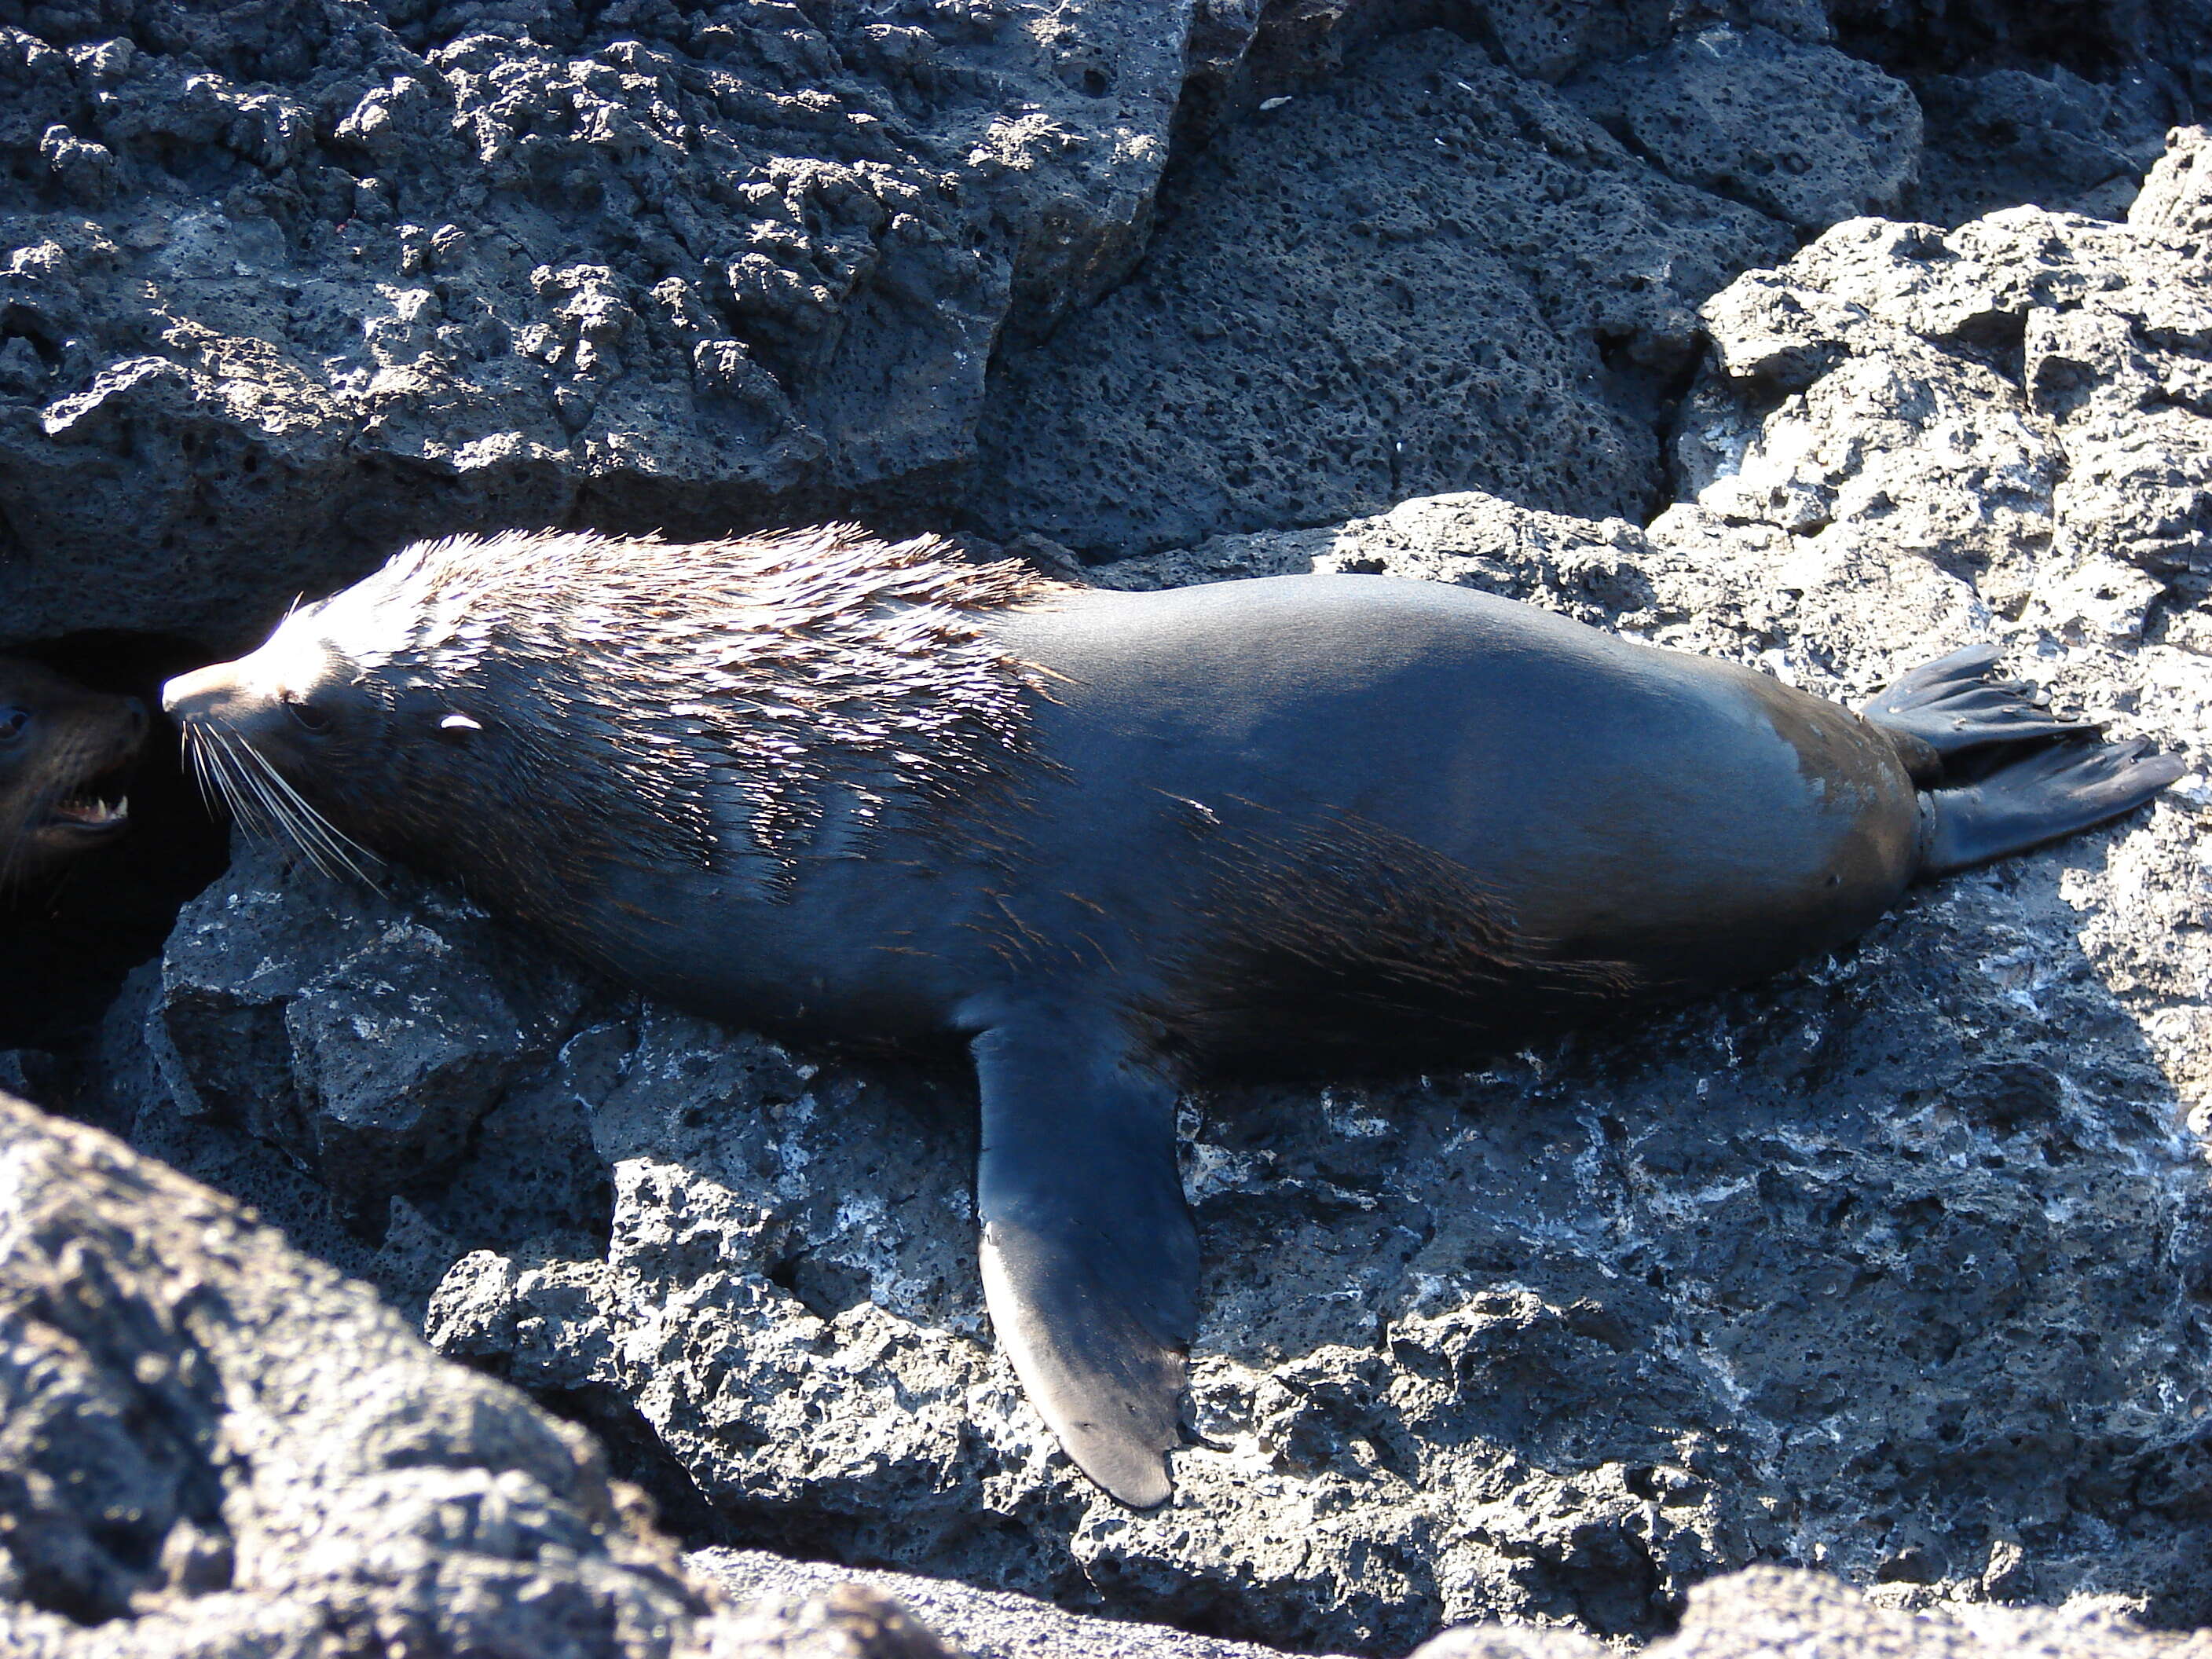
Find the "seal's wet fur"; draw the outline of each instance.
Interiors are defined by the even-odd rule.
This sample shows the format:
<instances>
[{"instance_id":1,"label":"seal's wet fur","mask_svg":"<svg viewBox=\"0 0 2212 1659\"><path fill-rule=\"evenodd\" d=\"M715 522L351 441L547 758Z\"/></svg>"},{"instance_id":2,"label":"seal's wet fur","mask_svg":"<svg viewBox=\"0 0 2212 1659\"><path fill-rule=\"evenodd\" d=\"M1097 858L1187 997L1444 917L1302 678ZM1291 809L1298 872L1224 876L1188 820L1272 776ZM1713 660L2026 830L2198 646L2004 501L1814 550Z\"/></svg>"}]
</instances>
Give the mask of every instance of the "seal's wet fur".
<instances>
[{"instance_id":1,"label":"seal's wet fur","mask_svg":"<svg viewBox=\"0 0 2212 1659\"><path fill-rule=\"evenodd\" d=\"M313 766L282 769L300 799L258 802L265 817L310 806L353 843L459 874L489 904L536 919L587 957L617 961L595 933L565 926L572 898L606 866L710 872L764 896L789 884L805 862L857 848L887 811L915 825L945 821L962 799L1009 774L1025 743L1024 672L988 645L981 617L1048 588L1020 566L963 562L932 538L890 545L834 528L696 544L623 541L583 533L454 538L412 546L362 583L287 617L279 639L307 632L337 645L349 679L378 714L320 734ZM302 823L309 851L332 859L331 842Z\"/></svg>"},{"instance_id":2,"label":"seal's wet fur","mask_svg":"<svg viewBox=\"0 0 2212 1659\"><path fill-rule=\"evenodd\" d=\"M1973 647L1899 683L1866 719L1746 669L1634 644L1534 609L1454 586L1362 577L1287 577L1134 595L1043 582L1015 564L968 564L931 539L890 544L839 528L688 545L567 533L454 539L412 548L357 586L295 613L251 657L171 683L167 702L251 807L339 865L353 844L456 876L480 897L644 987L726 1019L833 1035L968 1040L981 1084L982 1272L993 1319L1032 1396L1083 1469L1133 1504L1161 1501L1199 1276L1195 1237L1176 1177L1173 1126L1178 1085L1207 1066L1460 1054L1596 1009L1739 981L1850 938L1923 876L2010 852L2131 810L2179 774L2178 761L2100 741L1990 677L1996 653Z\"/></svg>"}]
</instances>

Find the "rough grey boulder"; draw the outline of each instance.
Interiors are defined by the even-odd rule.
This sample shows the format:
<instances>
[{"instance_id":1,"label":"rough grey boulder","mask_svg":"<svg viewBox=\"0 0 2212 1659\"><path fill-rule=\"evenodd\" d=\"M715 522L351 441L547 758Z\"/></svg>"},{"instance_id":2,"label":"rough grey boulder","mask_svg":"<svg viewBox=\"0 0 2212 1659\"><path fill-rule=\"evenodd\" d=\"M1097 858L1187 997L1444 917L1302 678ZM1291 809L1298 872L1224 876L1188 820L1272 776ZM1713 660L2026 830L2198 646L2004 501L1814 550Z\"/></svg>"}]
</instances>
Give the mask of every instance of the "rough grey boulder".
<instances>
[{"instance_id":1,"label":"rough grey boulder","mask_svg":"<svg viewBox=\"0 0 2212 1659\"><path fill-rule=\"evenodd\" d=\"M1175 187L1143 267L1130 282L1066 324L1048 343L1006 353L981 429L980 483L969 509L994 534L1042 534L1097 556L1151 551L1218 533L1328 522L1437 489L1481 488L1539 508L1642 516L1660 497L1663 474L1651 419L1668 385L1694 357L1697 304L1741 269L1782 257L1792 241L1774 218L1674 179L1636 156L1550 87L1511 75L1473 43L1433 30L1386 40L1338 76L1218 137Z\"/></svg>"},{"instance_id":2,"label":"rough grey boulder","mask_svg":"<svg viewBox=\"0 0 2212 1659\"><path fill-rule=\"evenodd\" d=\"M222 892L187 904L162 963L162 1024L150 1053L186 1119L233 1122L319 1178L349 1217L377 1228L391 1196L448 1172L514 1081L541 1068L574 1023L585 994L574 975L517 944L466 903L400 875L380 890L330 888L305 936L292 909L251 883L257 861L246 859Z\"/></svg>"},{"instance_id":3,"label":"rough grey boulder","mask_svg":"<svg viewBox=\"0 0 2212 1659\"><path fill-rule=\"evenodd\" d=\"M343 0L191 6L120 0L93 8L0 5L0 548L11 569L6 640L97 627L162 630L244 644L295 592L347 580L413 534L584 517L607 526L706 527L900 495L969 456L987 361L1002 329L1034 331L1114 281L1141 249L1184 68L1193 0L956 0L909 9L791 5L573 7L560 0L375 8ZM1233 9L1208 33L1214 55L1232 60L1242 40Z\"/></svg>"},{"instance_id":4,"label":"rough grey boulder","mask_svg":"<svg viewBox=\"0 0 2212 1659\"><path fill-rule=\"evenodd\" d=\"M573 6L562 0L372 7L356 0L58 7L9 3L0 23L0 548L14 574L0 643L99 626L181 633L221 648L245 643L293 593L336 585L416 533L556 520L696 532L836 512L945 514L963 497L983 526L1122 553L1232 530L1324 522L1428 490L1483 487L1545 509L1642 512L1663 485L1650 428L1691 347L1694 304L1741 268L1780 256L1782 228L1887 201L1912 167L1913 99L1899 80L1840 50L1813 0L1625 8L1505 0L1442 9L1407 0L946 0L922 6ZM1949 76L1954 174L2015 130L2008 179L2117 202L2180 95L2168 72L2085 79L2011 69ZM1216 143L1186 172L1155 269L1094 317L1083 313L1144 255L1171 150ZM2112 40L2106 58L2149 71L2194 36L2181 25ZM1580 118L1547 85L1582 70L1580 90L1656 168ZM1393 37L1442 18L1468 38L1408 49ZM1766 209L1734 215L1705 185Z\"/></svg>"},{"instance_id":5,"label":"rough grey boulder","mask_svg":"<svg viewBox=\"0 0 2212 1659\"><path fill-rule=\"evenodd\" d=\"M1677 454L1693 498L1654 526L1658 539L1691 545L1699 520L1796 540L1800 564L1902 545L1963 580L2006 622L2046 619L2063 646L2144 639L2199 650L2212 567L2204 549L2208 354L2212 343L2212 304L2196 221L2201 214L2204 133L2179 132L2129 226L2017 208L1942 234L1931 227L1863 221L1837 228L1778 271L1746 276L1706 307L1718 372L1698 394Z\"/></svg>"},{"instance_id":6,"label":"rough grey boulder","mask_svg":"<svg viewBox=\"0 0 2212 1659\"><path fill-rule=\"evenodd\" d=\"M2026 204L2112 218L2123 216L2146 171L2158 160L2164 132L2179 112L2142 76L2091 80L2059 64L2039 71L2012 66L1977 75L1942 74L1918 77L1911 83L1924 118L1920 175L1902 201L1905 216L1954 225L2003 207Z\"/></svg>"},{"instance_id":7,"label":"rough grey boulder","mask_svg":"<svg viewBox=\"0 0 2212 1659\"><path fill-rule=\"evenodd\" d=\"M1218 135L1230 165L1194 173L1167 249L1188 270L1073 340L1074 379L1009 380L1022 416L994 424L975 501L982 516L1121 551L1224 530L1326 520L1427 489L1481 486L1541 507L1595 511L1644 503L1659 483L1642 426L1682 353L1684 306L1778 246L1681 185L1711 182L1808 227L1888 196L1911 167L1913 98L1866 57L1952 66L1918 82L1950 112L1949 174L1977 168L2081 205L2129 187L2166 112L2181 114L2201 6L2158 23L2087 15L2049 75L1983 64L1982 15L1954 41L1912 8L1833 6L1856 58L1812 0L1624 9L1502 0L1443 9L1401 0L949 1L915 8L491 3L374 8L350 0L0 7L0 507L16 580L0 640L111 624L240 643L292 592L341 580L415 532L554 520L698 529L833 510L944 507L976 453L994 353L1028 364L1041 335L1118 283L1145 250L1171 146ZM1259 361L1254 390L1346 384L1365 409L1306 447L1310 485L1239 432L1194 477L1202 512L1133 526L1108 487L1132 459L1170 481L1217 410L1203 406L1223 350ZM1482 76L1431 52L1430 100L1359 93L1358 51L1439 16L1462 28ZM1236 198L1316 160L1386 198L1418 172L1425 197L1408 214L1322 200L1310 240L1289 207L1240 213ZM1085 341L1128 337L1133 312L1157 362L1133 368L1176 441L1113 431L1121 385L1089 371ZM1560 118L1545 84L1581 71L1614 125L1673 174L1669 194ZM1094 392L1114 463L1057 495L1051 414ZM1449 373L1470 302L1530 395ZM1225 344L1200 302L1203 253L1258 276ZM1331 272L1304 295L1268 291L1286 235ZM1547 493L1528 447L1557 448L1589 490ZM1316 100L1364 129L1402 106L1348 147L1310 134ZM1503 204L1525 233L1495 241L1465 228ZM1569 282L1533 282L1531 249L1567 255ZM1376 294L1365 328L1336 319L1340 294ZM1468 122L1449 82L1476 87L1498 118ZM1687 258L1661 277L1668 225ZM1063 522L1094 496L1101 524ZM1013 455L1031 431L1053 455Z\"/></svg>"},{"instance_id":8,"label":"rough grey boulder","mask_svg":"<svg viewBox=\"0 0 2212 1659\"><path fill-rule=\"evenodd\" d=\"M855 1571L824 1563L797 1561L759 1551L708 1549L689 1555L685 1564L698 1578L712 1584L740 1607L761 1610L791 1627L810 1616L799 1611L858 1592L890 1600L971 1659L1269 1659L1277 1650L1196 1636L1164 1626L1066 1613L1030 1597L975 1589L953 1581L883 1571Z\"/></svg>"},{"instance_id":9,"label":"rough grey boulder","mask_svg":"<svg viewBox=\"0 0 2212 1659\"><path fill-rule=\"evenodd\" d=\"M896 1601L877 1591L831 1576L797 1595L765 1594L743 1610L721 1635L721 1648L738 1659L956 1659L956 1655Z\"/></svg>"},{"instance_id":10,"label":"rough grey boulder","mask_svg":"<svg viewBox=\"0 0 2212 1659\"><path fill-rule=\"evenodd\" d=\"M2092 1599L2060 1611L1961 1605L1910 1614L1881 1607L1824 1576L1757 1566L1692 1589L1679 1631L1646 1650L1651 1659L1753 1659L1753 1656L1818 1654L1821 1659L1984 1659L2032 1652L2052 1659L2142 1659L2203 1652L2205 1639L2148 1632ZM1490 1626L1462 1627L1422 1646L1412 1659L1599 1659L1609 1650L1573 1633Z\"/></svg>"},{"instance_id":11,"label":"rough grey boulder","mask_svg":"<svg viewBox=\"0 0 2212 1659\"><path fill-rule=\"evenodd\" d=\"M191 1655L285 1659L394 1652L608 1659L704 1652L696 1630L711 1605L647 1524L635 1495L610 1484L592 1440L501 1384L437 1359L369 1290L300 1255L234 1205L98 1134L0 1096L0 1648L27 1659Z\"/></svg>"},{"instance_id":12,"label":"rough grey boulder","mask_svg":"<svg viewBox=\"0 0 2212 1659\"><path fill-rule=\"evenodd\" d=\"M2203 128L2188 128L2168 133L2168 148L2130 206L2127 218L2134 228L2152 234L2184 257L2202 258L2212 233L2212 146Z\"/></svg>"},{"instance_id":13,"label":"rough grey boulder","mask_svg":"<svg viewBox=\"0 0 2212 1659\"><path fill-rule=\"evenodd\" d=\"M1908 88L1870 64L1825 45L1798 42L1763 27L1740 30L1721 24L1680 38L1658 52L1598 65L1568 85L1568 96L1668 174L1810 230L1894 206L1917 173L1923 131L1921 109Z\"/></svg>"},{"instance_id":14,"label":"rough grey boulder","mask_svg":"<svg viewBox=\"0 0 2212 1659\"><path fill-rule=\"evenodd\" d=\"M2191 776L2129 823L1924 890L1851 950L1759 988L1545 1045L1460 1075L1206 1091L1185 1103L1185 1173L1208 1264L1176 1500L1151 1515L1123 1511L1073 1474L988 1343L972 1264L972 1109L958 1077L783 1049L580 986L571 1017L477 1113L473 1148L514 1169L503 1120L564 1126L544 1155L604 1170L608 1209L520 1220L436 1195L488 1192L469 1151L390 1206L389 1283L426 1310L433 1343L568 1402L644 1446L727 1537L925 1571L1284 1646L1403 1650L1444 1623L1498 1616L1620 1638L1663 1632L1692 1584L1757 1559L1826 1567L1891 1607L2099 1594L2169 1623L2212 1620L2202 1553L2212 1212L2197 1147L2212 1102L2212 898L2205 862L2212 675L2190 518L2210 413L2194 404L2212 276L2187 250L2202 137L2182 134L2133 226L2015 210L1955 231L1854 221L1710 302L1713 365L1686 408L1678 502L1645 530L1462 493L1324 529L1226 538L1100 571L1121 586L1322 568L1468 583L1856 699L1912 663L1986 637L2057 702L2190 756ZM270 959L297 1099L333 1098L295 1004L394 970L359 939L409 939L425 1008L483 975L479 950L404 893L374 935L329 927L330 890L264 858L244 862L193 909L172 962ZM194 981L167 970L113 1025L118 1079L149 1029L208 1102L231 1062L171 1015ZM174 1133L160 1072L138 1061L140 1133ZM239 1133L207 1121L179 1153L240 1160Z\"/></svg>"},{"instance_id":15,"label":"rough grey boulder","mask_svg":"<svg viewBox=\"0 0 2212 1659\"><path fill-rule=\"evenodd\" d=\"M1911 87L1924 118L1920 176L1898 206L1901 216L1954 226L2001 208L2025 204L2107 217L2119 217L2171 126L2201 119L2212 87L2212 6L2201 0L2113 4L2100 0L1986 0L1966 8L1942 0L1823 0L1824 38Z\"/></svg>"},{"instance_id":16,"label":"rough grey boulder","mask_svg":"<svg viewBox=\"0 0 2212 1659\"><path fill-rule=\"evenodd\" d=\"M0 1649L18 1659L346 1659L404 1653L424 1659L945 1659L949 1650L896 1599L835 1571L770 1561L687 1571L634 1490L611 1481L590 1436L541 1412L511 1389L435 1357L372 1291L298 1252L250 1212L100 1134L0 1095ZM918 1580L890 1585L927 1609L1023 1646L1049 1639L1072 1658L1226 1659L1227 1649L1166 1631L1099 1625L1011 1598L960 1597Z\"/></svg>"}]
</instances>

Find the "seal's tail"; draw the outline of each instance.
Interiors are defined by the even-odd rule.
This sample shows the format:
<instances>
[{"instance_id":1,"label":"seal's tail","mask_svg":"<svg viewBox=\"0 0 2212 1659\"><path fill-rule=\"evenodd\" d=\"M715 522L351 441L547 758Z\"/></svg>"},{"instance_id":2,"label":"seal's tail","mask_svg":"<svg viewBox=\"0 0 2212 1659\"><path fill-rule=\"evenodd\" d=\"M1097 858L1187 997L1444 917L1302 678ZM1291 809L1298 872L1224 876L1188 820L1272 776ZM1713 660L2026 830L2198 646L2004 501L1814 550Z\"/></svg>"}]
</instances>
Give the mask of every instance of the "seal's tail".
<instances>
[{"instance_id":1,"label":"seal's tail","mask_svg":"<svg viewBox=\"0 0 2212 1659\"><path fill-rule=\"evenodd\" d=\"M2116 744L2075 740L2047 744L2006 763L1976 782L1936 789L1923 797L1934 819L1923 851L1921 874L1929 877L1962 869L2067 836L2130 812L2174 781L2188 769L2179 755L2154 753L2147 738Z\"/></svg>"},{"instance_id":2,"label":"seal's tail","mask_svg":"<svg viewBox=\"0 0 2212 1659\"><path fill-rule=\"evenodd\" d=\"M2099 731L2094 723L2061 720L2032 700L2031 689L2022 683L1989 678L2001 655L1997 646L1984 643L1968 647L1907 673L1861 711L1865 719L1890 731L1916 737L1944 758L1989 744L2021 743Z\"/></svg>"},{"instance_id":3,"label":"seal's tail","mask_svg":"<svg viewBox=\"0 0 2212 1659\"><path fill-rule=\"evenodd\" d=\"M1927 878L1963 869L2070 835L2133 811L2180 777L2188 768L2179 756L2154 752L2147 739L2111 744L2095 740L2101 729L2092 722L2062 720L2033 702L2026 684L1988 678L1999 658L1998 647L1985 644L1966 647L1907 674L1862 711L1867 720L1891 733L1923 793L1928 823L1920 874Z\"/></svg>"}]
</instances>

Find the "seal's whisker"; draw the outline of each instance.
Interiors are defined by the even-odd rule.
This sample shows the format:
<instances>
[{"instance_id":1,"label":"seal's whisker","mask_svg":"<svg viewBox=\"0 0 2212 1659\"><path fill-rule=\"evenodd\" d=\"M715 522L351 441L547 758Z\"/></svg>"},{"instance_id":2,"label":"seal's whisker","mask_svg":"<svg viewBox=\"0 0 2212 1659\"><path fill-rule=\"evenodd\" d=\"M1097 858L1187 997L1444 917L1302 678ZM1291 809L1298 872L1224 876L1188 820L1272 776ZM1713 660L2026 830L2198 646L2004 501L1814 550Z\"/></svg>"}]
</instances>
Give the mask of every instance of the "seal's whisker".
<instances>
[{"instance_id":1,"label":"seal's whisker","mask_svg":"<svg viewBox=\"0 0 2212 1659\"><path fill-rule=\"evenodd\" d=\"M261 758L248 747L244 753L251 784L277 832L319 864L318 851L312 840L307 826L298 822L288 805L271 787L262 769L252 764Z\"/></svg>"},{"instance_id":2,"label":"seal's whisker","mask_svg":"<svg viewBox=\"0 0 2212 1659\"><path fill-rule=\"evenodd\" d=\"M258 839L266 839L277 833L255 787L226 748L222 752L222 781L227 798L230 800L235 819L249 835Z\"/></svg>"},{"instance_id":3,"label":"seal's whisker","mask_svg":"<svg viewBox=\"0 0 2212 1659\"><path fill-rule=\"evenodd\" d=\"M250 763L261 758L244 740L232 736L225 744L226 756L231 767L233 781L250 804L253 832L265 838L288 841L313 855L282 802L274 793L259 769Z\"/></svg>"},{"instance_id":4,"label":"seal's whisker","mask_svg":"<svg viewBox=\"0 0 2212 1659\"><path fill-rule=\"evenodd\" d=\"M258 769L267 799L291 836L318 868L334 877L344 873L374 885L366 865L376 862L374 855L340 831L300 795L295 788L263 754L241 740L240 747Z\"/></svg>"},{"instance_id":5,"label":"seal's whisker","mask_svg":"<svg viewBox=\"0 0 2212 1659\"><path fill-rule=\"evenodd\" d=\"M211 810L217 810L235 819L242 817L222 758L217 735L187 724L184 728L186 745L204 799Z\"/></svg>"},{"instance_id":6,"label":"seal's whisker","mask_svg":"<svg viewBox=\"0 0 2212 1659\"><path fill-rule=\"evenodd\" d=\"M211 746L209 752L216 779L235 820L251 835L259 838L274 838L281 833L268 810L264 796L237 755L230 734L210 730Z\"/></svg>"},{"instance_id":7,"label":"seal's whisker","mask_svg":"<svg viewBox=\"0 0 2212 1659\"><path fill-rule=\"evenodd\" d=\"M209 750L210 746L205 735L195 727L187 726L187 751L191 757L198 785L204 799L212 809L219 805L228 812L229 804L228 797L216 775Z\"/></svg>"},{"instance_id":8,"label":"seal's whisker","mask_svg":"<svg viewBox=\"0 0 2212 1659\"><path fill-rule=\"evenodd\" d=\"M187 722L181 726L182 749L202 804L212 813L220 809L228 811L228 804L210 775L206 751L207 739L197 726Z\"/></svg>"},{"instance_id":9,"label":"seal's whisker","mask_svg":"<svg viewBox=\"0 0 2212 1659\"><path fill-rule=\"evenodd\" d=\"M289 823L320 869L334 876L343 872L374 886L368 866L378 862L373 854L335 827L328 819L298 794L297 790L257 751L252 757L260 764L275 787Z\"/></svg>"},{"instance_id":10,"label":"seal's whisker","mask_svg":"<svg viewBox=\"0 0 2212 1659\"><path fill-rule=\"evenodd\" d=\"M212 731L208 733L209 745L207 754L211 776L234 817L252 833L261 834L264 828L253 795L240 775L224 734Z\"/></svg>"},{"instance_id":11,"label":"seal's whisker","mask_svg":"<svg viewBox=\"0 0 2212 1659\"><path fill-rule=\"evenodd\" d=\"M297 796L287 781L271 773L289 827L317 867L334 878L344 874L371 886L376 884L368 867L377 862L374 856L331 824L328 819Z\"/></svg>"},{"instance_id":12,"label":"seal's whisker","mask_svg":"<svg viewBox=\"0 0 2212 1659\"><path fill-rule=\"evenodd\" d=\"M232 769L234 781L251 799L263 834L290 841L305 851L309 850L301 830L285 803L270 784L273 769L251 743L234 733L225 735L225 753Z\"/></svg>"}]
</instances>

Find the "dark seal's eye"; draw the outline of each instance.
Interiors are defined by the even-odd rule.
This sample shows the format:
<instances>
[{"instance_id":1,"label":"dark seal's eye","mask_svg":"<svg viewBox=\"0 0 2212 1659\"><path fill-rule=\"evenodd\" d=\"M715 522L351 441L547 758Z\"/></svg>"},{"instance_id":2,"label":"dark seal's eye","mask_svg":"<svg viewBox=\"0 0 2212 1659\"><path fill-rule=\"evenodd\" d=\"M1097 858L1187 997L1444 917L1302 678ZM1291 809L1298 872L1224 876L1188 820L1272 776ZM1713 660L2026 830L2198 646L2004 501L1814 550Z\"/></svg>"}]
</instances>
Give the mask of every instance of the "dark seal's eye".
<instances>
[{"instance_id":1,"label":"dark seal's eye","mask_svg":"<svg viewBox=\"0 0 2212 1659\"><path fill-rule=\"evenodd\" d=\"M17 706L0 706L0 743L11 742L20 737L31 720L31 710Z\"/></svg>"},{"instance_id":2,"label":"dark seal's eye","mask_svg":"<svg viewBox=\"0 0 2212 1659\"><path fill-rule=\"evenodd\" d=\"M325 734L331 729L332 722L329 715L288 690L283 694L282 700L284 709L294 723L301 729L313 735Z\"/></svg>"}]
</instances>

